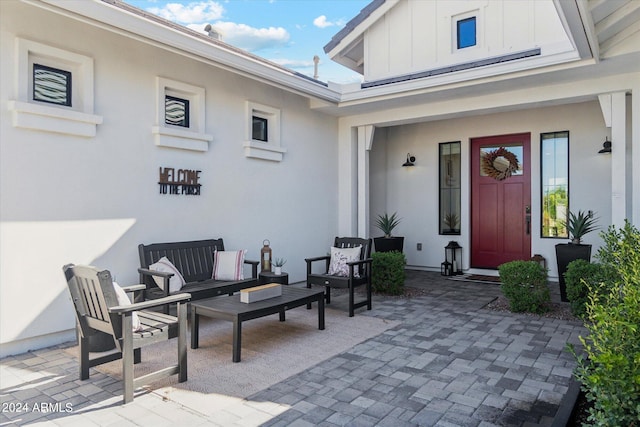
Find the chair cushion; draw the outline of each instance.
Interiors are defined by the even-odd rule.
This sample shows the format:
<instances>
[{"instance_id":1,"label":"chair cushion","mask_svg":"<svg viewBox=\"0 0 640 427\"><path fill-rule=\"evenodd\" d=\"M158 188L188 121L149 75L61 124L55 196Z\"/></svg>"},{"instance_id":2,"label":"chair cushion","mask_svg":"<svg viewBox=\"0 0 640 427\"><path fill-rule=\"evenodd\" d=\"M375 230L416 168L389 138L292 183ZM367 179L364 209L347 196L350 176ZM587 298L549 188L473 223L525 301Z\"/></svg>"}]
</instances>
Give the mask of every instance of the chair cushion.
<instances>
[{"instance_id":1,"label":"chair cushion","mask_svg":"<svg viewBox=\"0 0 640 427\"><path fill-rule=\"evenodd\" d=\"M169 279L169 292L172 293L178 292L185 285L185 281L182 275L167 257L162 257L155 263L150 265L148 269L162 272L175 274ZM159 287L164 290L164 281L162 277L153 276L154 280Z\"/></svg>"},{"instance_id":2,"label":"chair cushion","mask_svg":"<svg viewBox=\"0 0 640 427\"><path fill-rule=\"evenodd\" d=\"M360 260L361 251L362 247L360 246L350 248L341 248L331 247L331 255L328 274L338 276L345 277L349 277L349 267L346 263ZM354 277L360 278L359 268L354 268Z\"/></svg>"},{"instance_id":3,"label":"chair cushion","mask_svg":"<svg viewBox=\"0 0 640 427\"><path fill-rule=\"evenodd\" d=\"M131 301L125 291L115 282L113 282L114 289L115 291L119 306L127 306L131 305ZM140 331L142 328L141 322L137 312L134 311L132 314L132 319L133 331L136 332Z\"/></svg>"},{"instance_id":4,"label":"chair cushion","mask_svg":"<svg viewBox=\"0 0 640 427\"><path fill-rule=\"evenodd\" d=\"M244 258L247 250L241 250L237 251L214 251L214 265L212 279L217 280L224 280L229 281L244 280L243 268L244 264Z\"/></svg>"}]
</instances>

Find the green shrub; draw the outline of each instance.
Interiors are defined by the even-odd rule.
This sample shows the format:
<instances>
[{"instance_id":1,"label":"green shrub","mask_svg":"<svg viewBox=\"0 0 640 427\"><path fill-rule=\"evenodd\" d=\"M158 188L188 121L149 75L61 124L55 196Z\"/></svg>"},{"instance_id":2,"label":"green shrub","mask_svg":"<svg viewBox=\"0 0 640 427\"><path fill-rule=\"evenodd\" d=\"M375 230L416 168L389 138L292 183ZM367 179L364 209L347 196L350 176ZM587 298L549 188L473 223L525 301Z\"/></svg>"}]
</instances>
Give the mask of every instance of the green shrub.
<instances>
[{"instance_id":1,"label":"green shrub","mask_svg":"<svg viewBox=\"0 0 640 427\"><path fill-rule=\"evenodd\" d=\"M403 253L395 251L389 252L374 252L372 255L372 287L375 292L393 295L400 295L404 293L405 271L406 259Z\"/></svg>"},{"instance_id":2,"label":"green shrub","mask_svg":"<svg viewBox=\"0 0 640 427\"><path fill-rule=\"evenodd\" d=\"M528 312L540 314L548 310L550 302L550 294L547 282L547 270L543 268L540 264L534 261L511 261L499 266L499 273L501 281L501 289L506 298L508 299L511 311L516 312Z\"/></svg>"},{"instance_id":3,"label":"green shrub","mask_svg":"<svg viewBox=\"0 0 640 427\"><path fill-rule=\"evenodd\" d=\"M589 288L597 287L601 284L605 286L608 281L615 273L609 266L597 263L590 263L585 260L579 259L569 263L565 275L565 279L567 291L567 297L570 303L572 313L578 317L583 318L586 316L586 305L590 295Z\"/></svg>"},{"instance_id":4,"label":"green shrub","mask_svg":"<svg viewBox=\"0 0 640 427\"><path fill-rule=\"evenodd\" d=\"M578 362L575 374L593 405L588 421L597 426L640 426L640 232L626 221L624 226L620 231L610 226L606 233L600 233L605 243L598 252L598 259L617 272L603 285L589 287L590 296L586 306L587 316L586 327L589 333L586 337L580 337L587 357L577 354L574 348L570 348Z\"/></svg>"}]
</instances>

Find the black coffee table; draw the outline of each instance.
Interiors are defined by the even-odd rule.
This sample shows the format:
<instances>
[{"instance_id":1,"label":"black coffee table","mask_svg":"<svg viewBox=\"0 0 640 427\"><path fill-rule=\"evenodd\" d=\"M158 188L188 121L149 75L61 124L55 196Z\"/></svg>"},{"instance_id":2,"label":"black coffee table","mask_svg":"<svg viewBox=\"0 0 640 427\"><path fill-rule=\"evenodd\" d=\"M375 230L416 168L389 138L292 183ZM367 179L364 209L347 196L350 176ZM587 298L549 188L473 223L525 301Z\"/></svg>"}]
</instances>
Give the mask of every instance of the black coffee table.
<instances>
[{"instance_id":1,"label":"black coffee table","mask_svg":"<svg viewBox=\"0 0 640 427\"><path fill-rule=\"evenodd\" d=\"M191 349L197 349L199 345L199 317L202 316L226 320L233 322L233 341L232 362L241 362L241 325L243 321L264 317L272 314L279 313L279 321L285 321L285 311L294 308L316 302L318 303L318 329L325 330L324 307L324 290L320 289L294 288L282 285L282 296L250 303L244 303L240 301L240 294L229 296L216 297L190 303L191 307Z\"/></svg>"}]
</instances>

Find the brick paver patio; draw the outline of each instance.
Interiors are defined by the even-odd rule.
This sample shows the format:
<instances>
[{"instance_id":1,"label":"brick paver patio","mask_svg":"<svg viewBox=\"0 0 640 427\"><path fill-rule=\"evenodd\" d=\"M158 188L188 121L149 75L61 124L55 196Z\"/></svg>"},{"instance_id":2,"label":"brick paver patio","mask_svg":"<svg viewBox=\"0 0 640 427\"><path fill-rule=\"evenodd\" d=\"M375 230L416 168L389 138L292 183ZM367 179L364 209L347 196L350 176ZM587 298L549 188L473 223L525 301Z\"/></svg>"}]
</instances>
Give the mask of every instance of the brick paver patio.
<instances>
[{"instance_id":1,"label":"brick paver patio","mask_svg":"<svg viewBox=\"0 0 640 427\"><path fill-rule=\"evenodd\" d=\"M407 286L422 288L424 295L410 299L375 296L372 311L358 310L355 314L400 321L399 325L336 356L323 361L306 372L291 377L243 400L216 395L202 396L195 392L191 403L178 404L157 393L142 393L130 405L121 405L121 382L95 371L88 381L78 381L78 364L60 346L2 359L0 364L2 409L0 425L157 426L169 425L192 426L331 426L342 425L365 426L550 426L570 383L574 361L565 349L566 342L579 343L578 336L586 332L580 322L492 311L483 307L500 293L499 286L446 280L437 273L408 271ZM339 294L332 302L332 306L347 303ZM228 401L217 410L212 410L222 398Z\"/></svg>"}]
</instances>

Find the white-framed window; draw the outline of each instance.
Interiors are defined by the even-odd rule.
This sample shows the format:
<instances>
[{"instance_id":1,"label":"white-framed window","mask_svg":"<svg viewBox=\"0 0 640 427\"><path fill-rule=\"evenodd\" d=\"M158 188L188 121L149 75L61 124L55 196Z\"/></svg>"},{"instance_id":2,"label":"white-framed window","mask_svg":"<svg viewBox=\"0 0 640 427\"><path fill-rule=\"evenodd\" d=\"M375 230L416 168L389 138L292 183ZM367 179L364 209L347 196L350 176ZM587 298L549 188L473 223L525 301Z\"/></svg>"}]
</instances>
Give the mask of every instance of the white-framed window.
<instances>
[{"instance_id":1,"label":"white-framed window","mask_svg":"<svg viewBox=\"0 0 640 427\"><path fill-rule=\"evenodd\" d=\"M157 146L198 151L208 151L209 143L214 138L210 135L205 133L205 89L200 87L162 77L156 77L156 124L151 128Z\"/></svg>"},{"instance_id":2,"label":"white-framed window","mask_svg":"<svg viewBox=\"0 0 640 427\"><path fill-rule=\"evenodd\" d=\"M274 161L282 161L286 149L281 147L281 112L279 109L253 102L247 101L246 106L246 120L247 126L246 131L247 139L244 145L245 151L245 156L255 158Z\"/></svg>"},{"instance_id":3,"label":"white-framed window","mask_svg":"<svg viewBox=\"0 0 640 427\"><path fill-rule=\"evenodd\" d=\"M102 116L94 115L94 78L93 59L89 57L26 39L16 38L16 69L15 90L16 98L8 102L8 108L13 112L13 126L27 129L87 137L96 136L96 127L103 122Z\"/></svg>"},{"instance_id":4,"label":"white-framed window","mask_svg":"<svg viewBox=\"0 0 640 427\"><path fill-rule=\"evenodd\" d=\"M475 47L477 47L481 44L479 31L481 22L480 23L479 10L475 10L452 16L451 19L452 47L454 52L464 52Z\"/></svg>"}]
</instances>

